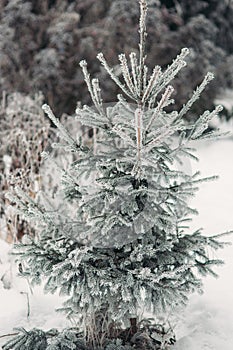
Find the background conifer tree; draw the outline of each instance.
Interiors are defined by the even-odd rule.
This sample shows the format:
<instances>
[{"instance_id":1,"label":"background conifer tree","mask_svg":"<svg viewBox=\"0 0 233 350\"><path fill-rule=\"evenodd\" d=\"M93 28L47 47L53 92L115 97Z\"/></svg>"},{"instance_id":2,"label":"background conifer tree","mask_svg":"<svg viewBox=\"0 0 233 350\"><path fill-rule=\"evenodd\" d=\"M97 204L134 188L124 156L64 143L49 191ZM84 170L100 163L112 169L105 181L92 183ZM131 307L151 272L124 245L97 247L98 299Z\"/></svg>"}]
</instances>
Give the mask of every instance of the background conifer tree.
<instances>
[{"instance_id":1,"label":"background conifer tree","mask_svg":"<svg viewBox=\"0 0 233 350\"><path fill-rule=\"evenodd\" d=\"M102 52L97 57L108 74L122 92L115 104L107 106L102 102L99 80L90 78L86 61L79 62L94 106L77 107L77 119L84 125L94 128L93 146L88 147L79 139L75 139L56 118L48 105L42 107L59 131L63 141L58 146L76 154L76 159L60 171L61 179L59 193L62 205L51 204L51 199L37 202L19 188L15 188L15 196L8 196L17 203L25 219L37 222L37 237L26 240L14 248L21 262L23 274L36 284L45 281L45 292L58 292L68 296L63 308L69 318L79 324L76 334L66 332L59 335L54 331L46 333L38 330L22 331L17 337L6 344L4 349L32 349L32 344L39 349L43 346L50 350L63 348L74 349L162 349L173 341L170 336L158 339L154 327L139 322L138 318L141 312L152 312L155 316L176 309L177 305L185 304L190 293L202 289L201 277L210 274L216 276L212 266L222 263L213 257L212 251L225 245L218 240L221 234L206 238L199 229L192 233L187 224L196 210L189 206L189 198L193 196L199 183L210 179L201 179L199 173L188 174L175 166L175 162L182 162L183 156L197 159L189 142L220 136L219 131L207 132L208 123L223 108L219 105L212 111L206 110L194 124L188 124L183 118L214 76L209 72L180 110L172 110L174 88L169 84L186 64L185 59L190 50L184 48L172 63L164 71L157 64L151 72L146 65L146 24L147 0L140 0L139 43L139 57L132 51L127 59L125 54L118 55L122 74L118 74L109 66ZM45 158L49 159L51 155L44 153ZM127 103L125 96L132 102Z\"/></svg>"}]
</instances>

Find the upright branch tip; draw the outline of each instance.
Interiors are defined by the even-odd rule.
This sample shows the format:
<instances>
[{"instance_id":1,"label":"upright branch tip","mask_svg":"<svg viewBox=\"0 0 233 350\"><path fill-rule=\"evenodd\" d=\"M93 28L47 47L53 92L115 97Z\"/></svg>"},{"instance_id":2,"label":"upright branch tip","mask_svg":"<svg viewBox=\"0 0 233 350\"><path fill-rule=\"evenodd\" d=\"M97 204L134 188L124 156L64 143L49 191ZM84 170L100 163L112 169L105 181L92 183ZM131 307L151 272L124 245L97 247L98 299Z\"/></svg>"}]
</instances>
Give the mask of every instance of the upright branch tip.
<instances>
[{"instance_id":1,"label":"upright branch tip","mask_svg":"<svg viewBox=\"0 0 233 350\"><path fill-rule=\"evenodd\" d=\"M187 48L182 48L181 53L182 58L186 57L190 52L191 51Z\"/></svg>"},{"instance_id":2,"label":"upright branch tip","mask_svg":"<svg viewBox=\"0 0 233 350\"><path fill-rule=\"evenodd\" d=\"M214 74L211 72L207 72L206 76L206 80L209 82L214 79Z\"/></svg>"},{"instance_id":3,"label":"upright branch tip","mask_svg":"<svg viewBox=\"0 0 233 350\"><path fill-rule=\"evenodd\" d=\"M87 67L87 64L86 60L81 60L79 63L80 67L82 68Z\"/></svg>"},{"instance_id":4,"label":"upright branch tip","mask_svg":"<svg viewBox=\"0 0 233 350\"><path fill-rule=\"evenodd\" d=\"M43 103L42 108L46 114L50 113L51 111L51 109L48 104L44 104Z\"/></svg>"},{"instance_id":5,"label":"upright branch tip","mask_svg":"<svg viewBox=\"0 0 233 350\"><path fill-rule=\"evenodd\" d=\"M147 1L145 0L140 0L140 12L139 31L140 36L139 51L139 74L138 78L139 96L141 96L143 87L144 64L145 58L145 43L147 34L146 29L146 25L147 5Z\"/></svg>"}]
</instances>

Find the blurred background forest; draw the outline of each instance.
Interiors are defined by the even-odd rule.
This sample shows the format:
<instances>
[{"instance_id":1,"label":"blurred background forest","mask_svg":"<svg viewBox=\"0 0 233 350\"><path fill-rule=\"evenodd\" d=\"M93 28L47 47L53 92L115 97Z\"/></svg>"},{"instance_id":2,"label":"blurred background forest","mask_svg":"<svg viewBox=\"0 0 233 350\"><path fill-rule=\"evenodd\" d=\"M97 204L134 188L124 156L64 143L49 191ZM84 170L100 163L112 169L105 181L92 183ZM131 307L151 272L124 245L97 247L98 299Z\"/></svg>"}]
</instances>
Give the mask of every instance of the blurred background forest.
<instances>
[{"instance_id":1,"label":"blurred background forest","mask_svg":"<svg viewBox=\"0 0 233 350\"><path fill-rule=\"evenodd\" d=\"M78 64L84 57L88 62L90 73L100 79L104 102L110 102L116 99L116 86L108 79L95 58L98 52L102 51L110 64L114 65L117 72L117 55L122 52L128 53L132 51L137 51L138 35L137 29L138 23L138 2L133 0L0 0L0 91L10 92L19 92L31 95L41 91L49 105L53 108L59 117L64 113L72 114L78 101L85 103L90 102L81 71ZM148 23L148 66L152 68L156 64L166 67L184 46L191 49L191 53L187 67L175 82L176 94L175 98L178 108L184 103L191 92L202 80L207 71L212 71L216 77L192 112L194 117L204 109L211 108L215 99L227 88L233 88L233 0L149 0Z\"/></svg>"}]
</instances>

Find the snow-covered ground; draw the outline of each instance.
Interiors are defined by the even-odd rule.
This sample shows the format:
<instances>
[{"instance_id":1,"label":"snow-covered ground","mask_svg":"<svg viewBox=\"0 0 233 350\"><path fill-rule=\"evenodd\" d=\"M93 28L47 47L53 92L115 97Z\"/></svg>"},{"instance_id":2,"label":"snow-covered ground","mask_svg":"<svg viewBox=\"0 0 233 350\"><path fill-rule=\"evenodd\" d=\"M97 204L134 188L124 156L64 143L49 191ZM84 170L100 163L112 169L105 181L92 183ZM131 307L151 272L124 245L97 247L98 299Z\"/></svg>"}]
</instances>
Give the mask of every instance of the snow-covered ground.
<instances>
[{"instance_id":1,"label":"snow-covered ground","mask_svg":"<svg viewBox=\"0 0 233 350\"><path fill-rule=\"evenodd\" d=\"M217 268L216 270L219 275L218 279L211 277L207 277L204 281L204 294L192 296L177 330L177 338L179 339L174 350L233 350L233 245L218 251L217 256L225 261L224 265ZM203 176L219 174L218 181L206 183L201 185L200 190L193 202L193 206L199 209L199 216L194 218L193 223L193 228L203 227L206 235L209 235L226 231L233 230L233 140L221 140L198 146L198 152L200 160L197 166L201 171ZM233 243L233 234L226 239Z\"/></svg>"},{"instance_id":2,"label":"snow-covered ground","mask_svg":"<svg viewBox=\"0 0 233 350\"><path fill-rule=\"evenodd\" d=\"M218 252L217 257L225 260L225 265L218 268L219 279L215 279L211 277L206 278L204 295L192 295L189 303L176 326L175 330L178 340L173 350L233 350L233 246L228 246L223 250ZM209 235L226 231L233 229L233 139L228 139L197 145L200 162L196 165L192 164L193 172L197 166L201 171L203 176L218 174L220 177L218 181L202 184L199 192L193 202L193 206L199 210L199 216L194 218L192 229L203 227L205 233ZM9 247L5 242L0 241L0 278L5 274L4 281L0 281L0 346L8 339L1 336L13 332L14 327L23 326L28 329L35 327L40 327L47 329L67 326L67 321L59 314L55 313L54 309L61 305L61 299L57 296L43 295L41 288L34 288L32 295L26 281L16 278L11 278L11 274L15 273L15 269L7 254ZM27 317L28 308L27 297L30 301L30 316ZM12 281L11 289L4 288L3 282L6 287ZM233 241L233 235L227 239Z\"/></svg>"}]
</instances>

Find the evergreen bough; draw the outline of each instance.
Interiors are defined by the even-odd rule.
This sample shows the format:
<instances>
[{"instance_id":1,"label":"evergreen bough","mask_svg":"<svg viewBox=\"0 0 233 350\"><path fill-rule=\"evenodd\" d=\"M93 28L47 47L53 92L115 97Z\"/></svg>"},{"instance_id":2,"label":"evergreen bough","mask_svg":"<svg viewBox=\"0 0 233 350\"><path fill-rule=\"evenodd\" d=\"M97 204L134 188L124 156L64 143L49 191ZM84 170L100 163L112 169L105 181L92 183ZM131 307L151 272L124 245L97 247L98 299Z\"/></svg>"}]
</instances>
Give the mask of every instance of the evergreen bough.
<instances>
[{"instance_id":1,"label":"evergreen bough","mask_svg":"<svg viewBox=\"0 0 233 350\"><path fill-rule=\"evenodd\" d=\"M170 83L186 64L185 59L189 52L186 47L165 71L156 65L150 75L145 60L147 0L140 0L141 15L139 25L139 58L134 52L129 55L130 65L124 53L119 56L122 78L110 67L101 52L97 57L112 79L122 91L124 96L118 95L118 101L110 106L105 106L101 97L101 91L98 79L90 79L85 60L80 63L94 106L84 106L76 109L77 119L84 125L94 128L93 146L89 147L80 140L75 140L54 115L48 104L43 106L44 111L59 130L65 148L76 155L76 159L65 169L61 170L61 190L63 206L50 207L48 201L43 204L36 202L20 188L16 188L11 200L17 203L25 218L39 223L38 236L16 246L15 251L21 261L23 269L22 274L27 276L34 285L45 281L45 292L58 292L68 296L63 308L69 318L78 322L83 341L78 346L72 337L58 336L46 349L112 349L136 349L136 345L132 343L138 333L143 341L140 349L161 349L170 342L158 341L151 326L143 330L137 318L141 310L152 312L156 315L173 310L180 304L185 304L190 293L202 290L201 276L216 275L212 268L223 262L212 258L211 252L224 246L219 240L222 234L209 237L203 236L201 229L191 233L188 224L196 210L189 206L189 200L197 190L198 184L211 178L201 179L199 172L188 174L174 166L175 162L181 163L184 156L197 159L189 142L220 136L219 130L208 132L208 123L223 108L219 105L212 111L205 111L194 124L189 124L183 118L214 76L209 72L180 111L171 111L173 88ZM5 349L19 349L12 339Z\"/></svg>"}]
</instances>

